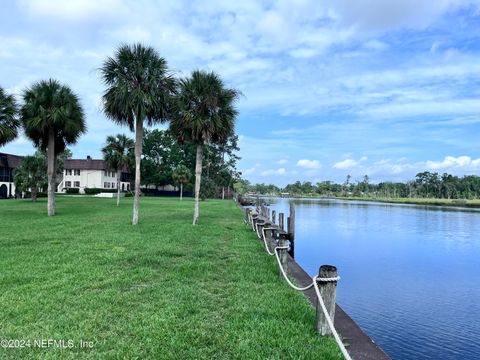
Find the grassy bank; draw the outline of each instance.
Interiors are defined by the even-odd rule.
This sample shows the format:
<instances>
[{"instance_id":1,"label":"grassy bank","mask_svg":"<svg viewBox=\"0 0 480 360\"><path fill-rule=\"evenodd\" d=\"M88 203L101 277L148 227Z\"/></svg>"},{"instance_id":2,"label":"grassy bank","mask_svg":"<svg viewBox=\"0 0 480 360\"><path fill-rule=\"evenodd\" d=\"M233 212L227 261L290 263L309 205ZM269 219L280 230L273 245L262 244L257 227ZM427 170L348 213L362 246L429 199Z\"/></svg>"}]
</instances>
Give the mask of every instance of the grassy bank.
<instances>
[{"instance_id":1,"label":"grassy bank","mask_svg":"<svg viewBox=\"0 0 480 360\"><path fill-rule=\"evenodd\" d=\"M230 201L208 201L200 205L201 224L196 227L191 226L193 203L189 200L141 198L140 223L137 227L131 225L132 201L126 198L118 209L114 199L66 197L57 198L57 216L47 219L45 198L34 204L27 201L0 200L1 233L0 238L0 339L38 339L73 340L76 347L70 349L46 348L0 349L0 359L74 359L147 359L267 359L293 358L337 359L342 357L332 339L319 338L314 331L314 310L303 296L291 289L278 277L275 260L265 255L261 245L243 224L241 211ZM80 340L92 342L93 348L78 348Z\"/></svg>"},{"instance_id":2,"label":"grassy bank","mask_svg":"<svg viewBox=\"0 0 480 360\"><path fill-rule=\"evenodd\" d=\"M480 208L480 199L473 200L455 199L446 199L424 198L382 198L360 197L336 197L336 199L346 200L367 201L380 202L391 203L414 204L424 205L447 206L470 207Z\"/></svg>"}]
</instances>

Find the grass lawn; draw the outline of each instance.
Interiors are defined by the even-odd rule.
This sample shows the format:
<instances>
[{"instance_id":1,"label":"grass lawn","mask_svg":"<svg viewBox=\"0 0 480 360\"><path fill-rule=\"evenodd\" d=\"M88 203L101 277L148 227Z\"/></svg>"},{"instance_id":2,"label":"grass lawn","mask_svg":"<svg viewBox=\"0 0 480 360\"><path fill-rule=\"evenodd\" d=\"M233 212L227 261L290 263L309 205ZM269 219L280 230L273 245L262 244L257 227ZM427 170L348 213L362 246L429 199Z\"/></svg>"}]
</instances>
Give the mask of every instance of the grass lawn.
<instances>
[{"instance_id":1,"label":"grass lawn","mask_svg":"<svg viewBox=\"0 0 480 360\"><path fill-rule=\"evenodd\" d=\"M360 197L336 197L337 199L346 200L352 200L369 201L391 203L415 204L424 205L448 206L471 207L480 207L480 199L471 200L457 199L448 199L426 198L382 198Z\"/></svg>"},{"instance_id":2,"label":"grass lawn","mask_svg":"<svg viewBox=\"0 0 480 360\"><path fill-rule=\"evenodd\" d=\"M0 217L2 226L0 240L0 339L16 339L33 340L73 340L76 347L65 349L50 347L0 348L0 359L238 359L340 359L341 355L333 339L317 337L314 328L314 310L303 295L290 288L278 277L275 259L265 255L262 245L244 225L241 210L230 201L209 200L200 205L200 226L192 227L193 203L190 199L142 198L140 202L140 224L135 227L131 225L132 198L123 199L119 209L115 205L115 199L57 196L57 215L51 219L46 216L46 200L41 198L37 204L22 200L0 200ZM93 348L79 348L80 340L93 342Z\"/></svg>"}]
</instances>

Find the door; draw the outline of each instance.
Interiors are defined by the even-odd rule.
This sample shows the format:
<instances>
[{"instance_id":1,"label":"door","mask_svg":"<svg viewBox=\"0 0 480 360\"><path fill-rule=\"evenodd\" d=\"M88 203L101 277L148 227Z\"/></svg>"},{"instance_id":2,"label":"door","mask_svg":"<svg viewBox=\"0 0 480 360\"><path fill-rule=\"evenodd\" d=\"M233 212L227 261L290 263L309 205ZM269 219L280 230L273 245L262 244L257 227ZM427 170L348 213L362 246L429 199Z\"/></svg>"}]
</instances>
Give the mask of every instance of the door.
<instances>
[{"instance_id":1,"label":"door","mask_svg":"<svg viewBox=\"0 0 480 360\"><path fill-rule=\"evenodd\" d=\"M4 184L3 183L0 187L0 198L7 198L8 194L8 189L6 185Z\"/></svg>"}]
</instances>

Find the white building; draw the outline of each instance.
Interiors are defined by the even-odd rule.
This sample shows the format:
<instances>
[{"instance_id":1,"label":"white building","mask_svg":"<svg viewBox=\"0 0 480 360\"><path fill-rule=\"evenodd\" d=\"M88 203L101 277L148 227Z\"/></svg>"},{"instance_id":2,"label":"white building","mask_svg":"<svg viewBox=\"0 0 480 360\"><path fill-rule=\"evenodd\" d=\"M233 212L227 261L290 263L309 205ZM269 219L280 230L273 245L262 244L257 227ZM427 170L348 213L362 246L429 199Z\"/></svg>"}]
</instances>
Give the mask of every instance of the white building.
<instances>
[{"instance_id":1,"label":"white building","mask_svg":"<svg viewBox=\"0 0 480 360\"><path fill-rule=\"evenodd\" d=\"M63 179L62 179L57 188L57 192L65 192L67 188L78 188L81 194L85 193L85 188L98 188L111 190L117 188L117 175L115 170L108 169L104 160L99 160L91 159L88 155L87 159L66 159L64 163ZM129 174L125 168L121 175L120 183L121 191L130 191Z\"/></svg>"},{"instance_id":2,"label":"white building","mask_svg":"<svg viewBox=\"0 0 480 360\"><path fill-rule=\"evenodd\" d=\"M13 180L13 170L18 167L23 157L19 156L5 153L0 153L0 198L4 198L13 197L15 194L15 186Z\"/></svg>"}]
</instances>

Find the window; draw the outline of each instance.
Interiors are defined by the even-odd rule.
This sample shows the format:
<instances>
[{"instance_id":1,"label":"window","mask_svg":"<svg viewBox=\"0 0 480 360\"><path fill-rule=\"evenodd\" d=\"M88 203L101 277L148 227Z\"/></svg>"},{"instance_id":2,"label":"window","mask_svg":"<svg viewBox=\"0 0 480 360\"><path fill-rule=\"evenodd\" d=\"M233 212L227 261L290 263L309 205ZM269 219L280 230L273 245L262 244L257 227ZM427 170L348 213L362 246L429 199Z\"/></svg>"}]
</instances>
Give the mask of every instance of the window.
<instances>
[{"instance_id":1,"label":"window","mask_svg":"<svg viewBox=\"0 0 480 360\"><path fill-rule=\"evenodd\" d=\"M71 169L67 169L66 171L66 175L72 175L72 170Z\"/></svg>"},{"instance_id":2,"label":"window","mask_svg":"<svg viewBox=\"0 0 480 360\"><path fill-rule=\"evenodd\" d=\"M77 188L81 187L80 186L80 182L79 181L75 181L74 183L74 187Z\"/></svg>"},{"instance_id":3,"label":"window","mask_svg":"<svg viewBox=\"0 0 480 360\"><path fill-rule=\"evenodd\" d=\"M114 176L114 172L111 172L110 175L110 177L113 177Z\"/></svg>"},{"instance_id":4,"label":"window","mask_svg":"<svg viewBox=\"0 0 480 360\"><path fill-rule=\"evenodd\" d=\"M80 170L79 169L75 169L74 171L74 175L80 175Z\"/></svg>"},{"instance_id":5,"label":"window","mask_svg":"<svg viewBox=\"0 0 480 360\"><path fill-rule=\"evenodd\" d=\"M65 184L65 188L70 188L71 186L71 181L66 181Z\"/></svg>"},{"instance_id":6,"label":"window","mask_svg":"<svg viewBox=\"0 0 480 360\"><path fill-rule=\"evenodd\" d=\"M107 177L108 175L108 171L106 170L104 170L104 176Z\"/></svg>"},{"instance_id":7,"label":"window","mask_svg":"<svg viewBox=\"0 0 480 360\"><path fill-rule=\"evenodd\" d=\"M112 189L116 188L115 184L113 181L112 183L111 186L112 184Z\"/></svg>"},{"instance_id":8,"label":"window","mask_svg":"<svg viewBox=\"0 0 480 360\"><path fill-rule=\"evenodd\" d=\"M104 188L107 188L107 184L109 183L105 182L104 183Z\"/></svg>"}]
</instances>

